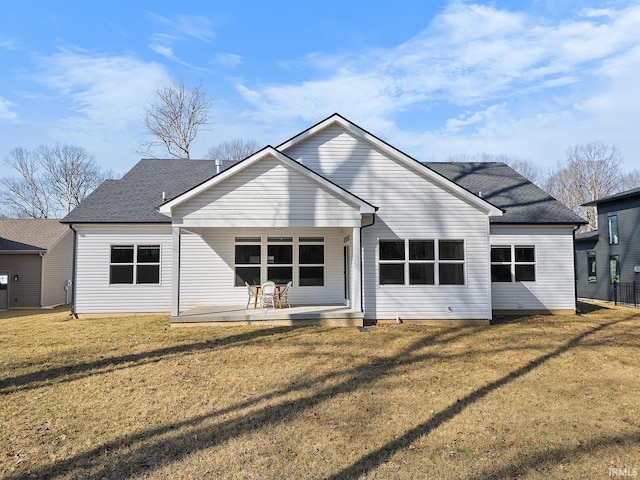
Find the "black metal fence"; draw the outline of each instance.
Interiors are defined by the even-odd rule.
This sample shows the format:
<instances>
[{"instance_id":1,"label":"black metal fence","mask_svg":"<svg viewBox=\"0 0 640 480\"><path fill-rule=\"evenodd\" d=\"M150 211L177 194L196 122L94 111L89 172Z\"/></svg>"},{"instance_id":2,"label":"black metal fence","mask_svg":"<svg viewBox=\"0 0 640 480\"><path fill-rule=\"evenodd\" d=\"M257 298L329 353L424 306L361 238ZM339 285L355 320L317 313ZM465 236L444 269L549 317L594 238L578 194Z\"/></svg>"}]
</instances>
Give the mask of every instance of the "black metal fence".
<instances>
[{"instance_id":1,"label":"black metal fence","mask_svg":"<svg viewBox=\"0 0 640 480\"><path fill-rule=\"evenodd\" d=\"M635 282L615 283L613 284L614 288L614 301L615 305L621 305L638 307L640 303L640 285Z\"/></svg>"}]
</instances>

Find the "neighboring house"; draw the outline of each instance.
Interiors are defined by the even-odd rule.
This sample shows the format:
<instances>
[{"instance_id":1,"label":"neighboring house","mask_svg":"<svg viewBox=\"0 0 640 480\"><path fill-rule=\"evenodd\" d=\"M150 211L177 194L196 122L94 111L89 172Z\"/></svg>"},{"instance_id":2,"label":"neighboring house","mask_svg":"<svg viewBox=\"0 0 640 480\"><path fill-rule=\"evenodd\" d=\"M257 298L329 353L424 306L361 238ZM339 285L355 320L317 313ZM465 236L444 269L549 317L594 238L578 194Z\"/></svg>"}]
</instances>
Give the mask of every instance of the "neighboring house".
<instances>
[{"instance_id":1,"label":"neighboring house","mask_svg":"<svg viewBox=\"0 0 640 480\"><path fill-rule=\"evenodd\" d=\"M633 189L587 203L584 206L596 206L598 217L598 230L577 234L576 239L577 289L579 297L604 300L613 300L613 284L640 281L640 188Z\"/></svg>"},{"instance_id":2,"label":"neighboring house","mask_svg":"<svg viewBox=\"0 0 640 480\"><path fill-rule=\"evenodd\" d=\"M71 298L71 288L68 283L72 278L73 254L73 234L67 225L61 224L59 220L47 219L0 219L0 309L15 308L28 308L50 306L69 303Z\"/></svg>"},{"instance_id":3,"label":"neighboring house","mask_svg":"<svg viewBox=\"0 0 640 480\"><path fill-rule=\"evenodd\" d=\"M345 305L366 320L431 320L487 324L495 312L575 312L573 231L585 221L503 163L421 163L335 113L275 148L268 146L218 174L214 161L141 159L122 179L106 181L63 220L77 232L75 312L94 313L171 311L172 322L180 322L185 311L199 307L245 306L248 294L244 282L255 284L271 279L281 282L294 280L290 300L295 305Z\"/></svg>"}]
</instances>

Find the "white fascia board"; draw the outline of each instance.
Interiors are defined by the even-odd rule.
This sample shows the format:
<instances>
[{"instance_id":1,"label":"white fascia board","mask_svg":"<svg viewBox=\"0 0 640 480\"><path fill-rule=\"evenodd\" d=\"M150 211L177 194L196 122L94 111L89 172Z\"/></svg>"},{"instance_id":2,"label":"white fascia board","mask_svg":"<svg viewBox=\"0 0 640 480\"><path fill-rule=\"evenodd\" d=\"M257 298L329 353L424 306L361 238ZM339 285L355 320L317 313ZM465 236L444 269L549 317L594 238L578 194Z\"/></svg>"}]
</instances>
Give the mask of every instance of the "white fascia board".
<instances>
[{"instance_id":1,"label":"white fascia board","mask_svg":"<svg viewBox=\"0 0 640 480\"><path fill-rule=\"evenodd\" d=\"M470 192L454 182L441 175L394 147L368 132L364 130L338 114L333 115L279 145L277 149L284 152L289 148L301 142L328 127L335 124L340 125L346 130L367 141L389 156L397 159L414 172L447 189L491 216L503 216L503 210Z\"/></svg>"},{"instance_id":2,"label":"white fascia board","mask_svg":"<svg viewBox=\"0 0 640 480\"><path fill-rule=\"evenodd\" d=\"M171 217L173 208L241 171L247 168L266 157L270 156L275 158L284 164L301 174L306 176L319 184L324 188L345 202L359 209L360 214L366 214L375 213L376 207L334 184L325 178L282 153L271 146L268 146L251 156L190 190L167 202L159 207L159 212Z\"/></svg>"}]
</instances>

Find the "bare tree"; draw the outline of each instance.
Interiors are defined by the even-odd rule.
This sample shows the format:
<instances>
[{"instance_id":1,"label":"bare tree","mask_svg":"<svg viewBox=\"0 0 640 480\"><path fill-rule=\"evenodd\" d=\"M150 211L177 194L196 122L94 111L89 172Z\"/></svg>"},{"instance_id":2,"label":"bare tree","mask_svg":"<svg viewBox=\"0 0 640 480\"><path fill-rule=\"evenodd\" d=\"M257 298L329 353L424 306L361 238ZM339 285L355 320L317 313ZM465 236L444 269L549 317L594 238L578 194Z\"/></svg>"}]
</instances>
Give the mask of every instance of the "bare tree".
<instances>
[{"instance_id":1,"label":"bare tree","mask_svg":"<svg viewBox=\"0 0 640 480\"><path fill-rule=\"evenodd\" d=\"M200 86L188 89L182 81L176 85L164 86L157 89L155 98L145 110L142 125L152 138L142 144L142 149L137 152L147 155L152 155L150 151L157 147L164 148L169 156L176 158L190 158L190 148L200 129L207 124L212 100Z\"/></svg>"},{"instance_id":2,"label":"bare tree","mask_svg":"<svg viewBox=\"0 0 640 480\"><path fill-rule=\"evenodd\" d=\"M43 146L31 151L21 148L13 149L4 163L16 172L17 176L9 176L0 180L0 184L4 187L0 197L5 208L3 213L22 218L58 218L69 212L74 208L109 175L101 170L96 164L92 155L82 148L69 145L57 145L53 147Z\"/></svg>"},{"instance_id":3,"label":"bare tree","mask_svg":"<svg viewBox=\"0 0 640 480\"><path fill-rule=\"evenodd\" d=\"M506 164L515 170L530 181L542 187L545 183L546 179L546 175L542 169L529 160L514 156L503 154L491 154L483 152L483 153L471 155L465 154L456 155L449 158L449 161L484 162L501 162Z\"/></svg>"},{"instance_id":4,"label":"bare tree","mask_svg":"<svg viewBox=\"0 0 640 480\"><path fill-rule=\"evenodd\" d=\"M220 160L224 162L226 168L255 153L261 147L255 139L234 139L229 141L223 142L212 148L207 153L206 158L212 160Z\"/></svg>"},{"instance_id":5,"label":"bare tree","mask_svg":"<svg viewBox=\"0 0 640 480\"><path fill-rule=\"evenodd\" d=\"M588 224L583 230L597 229L597 216L595 207L583 207L582 204L596 199L605 197L623 190L627 182L626 175L621 168L622 154L616 145L608 145L599 141L594 141L587 144L570 147L566 152L566 158L549 177L545 188L550 194L587 220Z\"/></svg>"},{"instance_id":6,"label":"bare tree","mask_svg":"<svg viewBox=\"0 0 640 480\"><path fill-rule=\"evenodd\" d=\"M9 156L5 161L6 165L17 172L18 177L6 177L0 180L3 190L0 195L6 214L12 214L19 218L49 218L50 205L48 192L45 184L41 182L40 163L33 153L25 149L18 147L10 152Z\"/></svg>"}]
</instances>

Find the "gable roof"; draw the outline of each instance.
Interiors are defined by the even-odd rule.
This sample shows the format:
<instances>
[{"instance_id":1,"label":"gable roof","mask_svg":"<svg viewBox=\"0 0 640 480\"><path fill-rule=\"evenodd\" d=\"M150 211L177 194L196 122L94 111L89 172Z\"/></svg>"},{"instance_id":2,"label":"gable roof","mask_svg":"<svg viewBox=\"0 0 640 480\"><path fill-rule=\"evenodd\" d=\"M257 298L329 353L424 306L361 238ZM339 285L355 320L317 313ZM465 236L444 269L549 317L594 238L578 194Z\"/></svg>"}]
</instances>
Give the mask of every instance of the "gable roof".
<instances>
[{"instance_id":1,"label":"gable roof","mask_svg":"<svg viewBox=\"0 0 640 480\"><path fill-rule=\"evenodd\" d=\"M313 181L321 187L346 202L358 207L361 213L373 213L378 209L376 207L334 183L305 166L289 157L271 146L267 146L240 162L233 165L219 174L186 191L163 204L160 208L160 212L167 215L171 215L173 208L241 171L249 167L255 163L267 157L274 158L281 163Z\"/></svg>"},{"instance_id":2,"label":"gable roof","mask_svg":"<svg viewBox=\"0 0 640 480\"><path fill-rule=\"evenodd\" d=\"M107 180L95 190L75 209L62 219L62 223L171 223L170 218L158 212L157 207L163 203L163 191L165 199L170 199L190 189L216 174L216 163L210 160L158 159L141 159L121 180Z\"/></svg>"},{"instance_id":3,"label":"gable roof","mask_svg":"<svg viewBox=\"0 0 640 480\"><path fill-rule=\"evenodd\" d=\"M561 203L507 165L501 162L426 162L425 165L479 196L502 208L506 212L500 217L494 217L490 219L491 223L503 224L583 224L587 222Z\"/></svg>"},{"instance_id":4,"label":"gable roof","mask_svg":"<svg viewBox=\"0 0 640 480\"><path fill-rule=\"evenodd\" d=\"M625 191L599 199L594 200L583 204L583 206L595 206L599 204L606 203L630 198L639 197L640 199L640 187L636 188Z\"/></svg>"},{"instance_id":5,"label":"gable roof","mask_svg":"<svg viewBox=\"0 0 640 480\"><path fill-rule=\"evenodd\" d=\"M345 118L337 113L330 116L291 138L278 146L277 150L284 151L325 129L338 124L345 130L367 142L383 153L397 160L406 167L419 175L448 190L471 204L476 206L494 216L499 216L503 214L500 208L486 199L478 197L460 185L454 182L434 170L425 167L425 165L376 136Z\"/></svg>"},{"instance_id":6,"label":"gable roof","mask_svg":"<svg viewBox=\"0 0 640 480\"><path fill-rule=\"evenodd\" d=\"M42 253L46 252L51 248L66 234L70 232L69 228L56 219L0 219L0 251L5 253L26 252Z\"/></svg>"}]
</instances>

